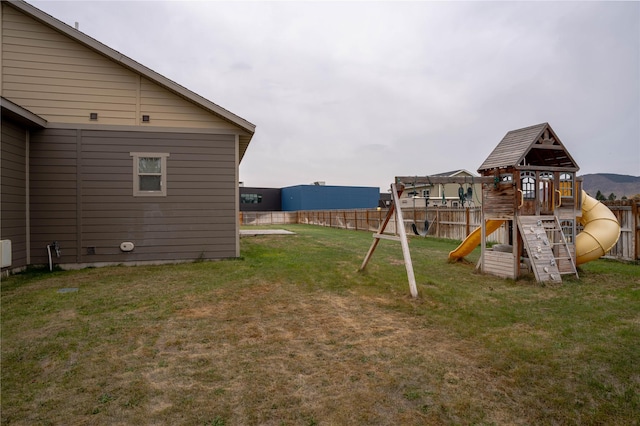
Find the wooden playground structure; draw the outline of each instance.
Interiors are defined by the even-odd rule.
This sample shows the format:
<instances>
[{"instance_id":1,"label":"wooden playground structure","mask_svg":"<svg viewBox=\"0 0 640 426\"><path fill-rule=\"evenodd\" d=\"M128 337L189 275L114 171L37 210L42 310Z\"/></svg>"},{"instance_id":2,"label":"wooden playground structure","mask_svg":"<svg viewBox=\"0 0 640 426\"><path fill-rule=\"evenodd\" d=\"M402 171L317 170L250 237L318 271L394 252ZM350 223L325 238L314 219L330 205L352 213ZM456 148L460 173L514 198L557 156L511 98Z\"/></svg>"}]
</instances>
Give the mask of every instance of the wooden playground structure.
<instances>
[{"instance_id":1,"label":"wooden playground structure","mask_svg":"<svg viewBox=\"0 0 640 426\"><path fill-rule=\"evenodd\" d=\"M449 253L449 261L456 261L469 254L479 245L482 249L477 267L483 272L505 278L516 279L526 272L532 271L539 282L562 282L561 276L568 274L578 276L577 265L599 258L614 246L620 234L620 225L610 210L581 190L581 180L576 178L578 166L547 122L508 132L479 168L480 177L405 176L396 178L391 186L392 202L386 217L373 237L373 241L360 268L365 269L381 238L401 242L411 295L417 298L417 288L399 199L404 190L418 184L434 185L448 183L469 184L482 183L482 225L468 235L456 249ZM508 228L508 240L494 248L488 247L486 236L503 226ZM394 215L397 222L397 235L385 234L385 230ZM578 221L584 228L578 235Z\"/></svg>"}]
</instances>

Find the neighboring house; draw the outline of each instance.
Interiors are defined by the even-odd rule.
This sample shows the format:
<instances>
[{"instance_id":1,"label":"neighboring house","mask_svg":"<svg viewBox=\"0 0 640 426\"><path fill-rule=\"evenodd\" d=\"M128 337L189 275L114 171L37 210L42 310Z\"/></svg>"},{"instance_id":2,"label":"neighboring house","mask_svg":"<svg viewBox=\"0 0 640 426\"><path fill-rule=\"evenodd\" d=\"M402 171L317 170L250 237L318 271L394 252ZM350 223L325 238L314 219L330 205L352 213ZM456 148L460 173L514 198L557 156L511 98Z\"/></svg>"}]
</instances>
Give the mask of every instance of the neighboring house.
<instances>
[{"instance_id":1,"label":"neighboring house","mask_svg":"<svg viewBox=\"0 0 640 426\"><path fill-rule=\"evenodd\" d=\"M391 205L392 201L392 197L390 192L386 192L388 193L380 193L380 197L378 205L378 208L389 208Z\"/></svg>"},{"instance_id":2,"label":"neighboring house","mask_svg":"<svg viewBox=\"0 0 640 426\"><path fill-rule=\"evenodd\" d=\"M154 263L239 257L239 211L238 167L256 130L254 125L24 2L2 0L0 14L2 125L1 154L1 238L4 244L2 271L20 269L29 265L49 263L47 246L60 245L60 258L53 253L53 262L69 268L92 265Z\"/></svg>"},{"instance_id":3,"label":"neighboring house","mask_svg":"<svg viewBox=\"0 0 640 426\"><path fill-rule=\"evenodd\" d=\"M429 206L456 207L481 206L481 195L482 187L481 183L462 184L449 183L445 184L416 184L415 186L408 182L406 187L400 198L400 203L403 208L421 208L425 208L425 202L427 198L429 202ZM452 171L428 175L436 177L477 177L479 176L463 169L460 169ZM464 193L464 204L461 202L460 191Z\"/></svg>"}]
</instances>

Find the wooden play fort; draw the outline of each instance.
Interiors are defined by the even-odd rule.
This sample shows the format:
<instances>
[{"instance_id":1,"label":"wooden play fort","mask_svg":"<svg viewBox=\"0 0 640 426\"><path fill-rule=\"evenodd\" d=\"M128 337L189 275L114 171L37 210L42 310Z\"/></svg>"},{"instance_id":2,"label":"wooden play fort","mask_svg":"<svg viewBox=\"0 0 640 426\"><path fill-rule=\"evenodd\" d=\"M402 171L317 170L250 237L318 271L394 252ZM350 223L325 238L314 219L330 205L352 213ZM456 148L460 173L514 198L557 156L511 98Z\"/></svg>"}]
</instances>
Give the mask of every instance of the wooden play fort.
<instances>
[{"instance_id":1,"label":"wooden play fort","mask_svg":"<svg viewBox=\"0 0 640 426\"><path fill-rule=\"evenodd\" d=\"M508 132L478 169L481 177L457 177L425 176L397 177L392 187L392 204L385 220L378 231L361 267L365 268L380 239L391 239L401 242L412 296L418 296L399 200L406 187L450 183L469 184L482 183L482 226L471 232L463 242L448 255L451 262L461 259L480 245L481 251L478 267L482 272L505 278L517 279L524 273L533 272L538 282L562 282L562 275L570 274L578 277L577 265L599 258L614 246L620 234L620 227L615 216L608 208L581 190L581 180L575 177L579 167L548 123L536 125ZM489 248L486 237L504 225L508 230L508 241ZM394 214L396 216L398 235L388 235L383 232Z\"/></svg>"}]
</instances>

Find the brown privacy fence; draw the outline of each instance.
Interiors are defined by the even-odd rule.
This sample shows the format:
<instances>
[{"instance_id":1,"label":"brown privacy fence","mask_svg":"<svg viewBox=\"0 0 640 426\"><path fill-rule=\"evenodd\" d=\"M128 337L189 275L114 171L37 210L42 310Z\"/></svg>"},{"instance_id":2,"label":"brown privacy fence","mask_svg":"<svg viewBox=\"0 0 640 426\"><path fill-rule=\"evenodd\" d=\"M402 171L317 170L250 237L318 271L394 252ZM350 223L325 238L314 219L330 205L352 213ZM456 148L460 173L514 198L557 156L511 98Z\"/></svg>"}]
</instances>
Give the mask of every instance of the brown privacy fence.
<instances>
[{"instance_id":1,"label":"brown privacy fence","mask_svg":"<svg viewBox=\"0 0 640 426\"><path fill-rule=\"evenodd\" d=\"M356 210L333 210L282 212L240 212L240 225L266 225L309 224L328 227L374 232L378 230L387 213L387 209L360 209ZM430 221L426 236L456 240L462 240L481 224L481 207L452 208L442 207L434 207L425 212L425 209L403 209L405 231L412 236L414 223L418 232L424 233L425 219ZM604 203L613 212L621 226L621 232L619 240L606 257L632 261L640 260L640 202L636 200L622 200ZM509 230L504 225L487 237L488 241L502 243L508 242ZM395 220L386 227L389 232L395 233Z\"/></svg>"},{"instance_id":2,"label":"brown privacy fence","mask_svg":"<svg viewBox=\"0 0 640 426\"><path fill-rule=\"evenodd\" d=\"M607 201L603 202L615 215L621 227L620 237L615 246L611 249L607 255L608 257L626 260L640 260L640 200L618 200L616 201Z\"/></svg>"},{"instance_id":3,"label":"brown privacy fence","mask_svg":"<svg viewBox=\"0 0 640 426\"><path fill-rule=\"evenodd\" d=\"M330 227L374 232L378 230L387 213L387 209L360 209L356 210L329 210L286 212L240 212L241 225L249 225L308 224ZM449 208L440 207L423 210L403 209L404 222L406 233L414 235L413 224L419 233L424 234L425 228L425 220L429 220L429 225L426 235L439 238L462 240L481 224L481 212L479 207L471 208ZM488 237L489 241L496 242L508 241L508 233L504 226ZM395 234L395 219L387 225L386 230Z\"/></svg>"}]
</instances>

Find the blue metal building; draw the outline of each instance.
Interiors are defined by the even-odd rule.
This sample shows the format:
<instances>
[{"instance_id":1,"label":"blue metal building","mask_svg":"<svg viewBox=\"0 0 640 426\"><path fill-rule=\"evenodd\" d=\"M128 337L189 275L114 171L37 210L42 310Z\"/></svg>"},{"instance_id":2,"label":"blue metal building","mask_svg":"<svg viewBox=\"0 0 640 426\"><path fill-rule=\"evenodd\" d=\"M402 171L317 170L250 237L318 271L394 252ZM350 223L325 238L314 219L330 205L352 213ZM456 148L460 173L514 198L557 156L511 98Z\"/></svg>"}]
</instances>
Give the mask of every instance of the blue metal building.
<instances>
[{"instance_id":1,"label":"blue metal building","mask_svg":"<svg viewBox=\"0 0 640 426\"><path fill-rule=\"evenodd\" d=\"M380 196L379 188L372 187L335 186L315 185L298 185L281 189L282 211L319 210L353 209L362 208L374 208L378 207Z\"/></svg>"}]
</instances>

